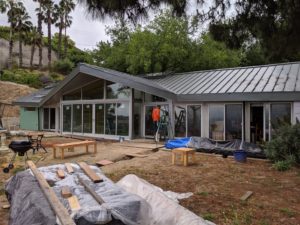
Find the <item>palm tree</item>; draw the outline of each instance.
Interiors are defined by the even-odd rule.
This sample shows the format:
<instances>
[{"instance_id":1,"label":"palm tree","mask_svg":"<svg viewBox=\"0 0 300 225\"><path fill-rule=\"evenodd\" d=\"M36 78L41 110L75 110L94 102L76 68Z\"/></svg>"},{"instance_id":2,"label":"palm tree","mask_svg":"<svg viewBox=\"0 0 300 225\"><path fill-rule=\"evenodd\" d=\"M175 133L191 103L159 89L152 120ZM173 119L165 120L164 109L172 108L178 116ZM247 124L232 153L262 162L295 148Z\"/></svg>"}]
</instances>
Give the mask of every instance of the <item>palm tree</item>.
<instances>
[{"instance_id":1,"label":"palm tree","mask_svg":"<svg viewBox=\"0 0 300 225\"><path fill-rule=\"evenodd\" d=\"M35 10L37 14L38 22L37 20L38 27L37 25L37 30L39 34L39 40L38 38L39 44L39 68L43 67L42 66L42 51L43 51L42 47L43 47L42 43L43 37L42 26L43 18L42 7L44 0L33 0L34 2L38 2L39 4L38 8Z\"/></svg>"},{"instance_id":2,"label":"palm tree","mask_svg":"<svg viewBox=\"0 0 300 225\"><path fill-rule=\"evenodd\" d=\"M48 66L49 70L51 67L52 58L51 60L52 48L51 38L52 40L51 33L51 26L55 21L53 15L53 9L54 5L52 1L53 0L44 0L43 3L42 7L44 14L44 21L47 25L48 35Z\"/></svg>"},{"instance_id":3,"label":"palm tree","mask_svg":"<svg viewBox=\"0 0 300 225\"><path fill-rule=\"evenodd\" d=\"M23 39L25 39L25 37L24 33L28 33L30 30L32 26L32 24L30 20L29 21L30 17L27 12L23 4L23 3L20 2L16 15L16 31L18 32L19 44L19 67L22 67L23 65L23 51L22 49Z\"/></svg>"},{"instance_id":4,"label":"palm tree","mask_svg":"<svg viewBox=\"0 0 300 225\"><path fill-rule=\"evenodd\" d=\"M9 48L9 52L8 67L11 68L13 62L12 55L14 43L14 34L16 30L17 22L17 16L22 9L23 5L23 3L19 2L15 2L14 0L10 0L6 2L6 7L7 11L8 21L10 24L10 29ZM4 10L4 7L3 8Z\"/></svg>"},{"instance_id":5,"label":"palm tree","mask_svg":"<svg viewBox=\"0 0 300 225\"><path fill-rule=\"evenodd\" d=\"M67 28L71 26L72 22L72 16L71 18L70 13L74 10L75 6L74 2L71 0L63 0L63 4L64 20L64 58L66 58L67 54L67 35Z\"/></svg>"},{"instance_id":6,"label":"palm tree","mask_svg":"<svg viewBox=\"0 0 300 225\"><path fill-rule=\"evenodd\" d=\"M56 28L57 26L59 30L58 37L58 48L57 50L58 58L61 59L62 53L61 54L62 48L62 33L64 25L64 11L63 6L64 6L63 2L65 1L60 1L59 4L55 4L54 7L54 15L56 19L57 22L55 24Z\"/></svg>"},{"instance_id":7,"label":"palm tree","mask_svg":"<svg viewBox=\"0 0 300 225\"><path fill-rule=\"evenodd\" d=\"M28 34L27 39L27 43L31 45L31 49L30 64L30 68L33 69L33 62L35 51L36 46L40 47L40 34L37 27L35 26L31 28L31 32Z\"/></svg>"}]
</instances>

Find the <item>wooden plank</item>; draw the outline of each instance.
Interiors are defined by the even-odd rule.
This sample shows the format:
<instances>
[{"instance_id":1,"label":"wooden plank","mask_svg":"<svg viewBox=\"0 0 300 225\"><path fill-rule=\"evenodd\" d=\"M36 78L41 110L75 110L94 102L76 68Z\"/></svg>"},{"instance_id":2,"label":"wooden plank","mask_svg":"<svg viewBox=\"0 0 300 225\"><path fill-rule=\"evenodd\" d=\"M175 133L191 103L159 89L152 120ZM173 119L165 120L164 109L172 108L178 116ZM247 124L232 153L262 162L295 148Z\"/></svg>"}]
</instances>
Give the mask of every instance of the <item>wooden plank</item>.
<instances>
[{"instance_id":1,"label":"wooden plank","mask_svg":"<svg viewBox=\"0 0 300 225\"><path fill-rule=\"evenodd\" d=\"M89 145L94 144L97 142L95 141L81 141L77 142L73 142L67 143L55 144L52 146L57 147L64 147L62 148L72 147L84 145Z\"/></svg>"},{"instance_id":2,"label":"wooden plank","mask_svg":"<svg viewBox=\"0 0 300 225\"><path fill-rule=\"evenodd\" d=\"M98 166L104 166L109 165L115 163L109 160L102 160L98 162L96 162L97 167Z\"/></svg>"},{"instance_id":3,"label":"wooden plank","mask_svg":"<svg viewBox=\"0 0 300 225\"><path fill-rule=\"evenodd\" d=\"M64 179L65 178L65 174L63 170L61 169L59 169L56 171L59 178Z\"/></svg>"},{"instance_id":4,"label":"wooden plank","mask_svg":"<svg viewBox=\"0 0 300 225\"><path fill-rule=\"evenodd\" d=\"M139 158L143 158L148 156L149 155L145 155L133 153L126 153L126 156L136 157Z\"/></svg>"},{"instance_id":5,"label":"wooden plank","mask_svg":"<svg viewBox=\"0 0 300 225\"><path fill-rule=\"evenodd\" d=\"M73 195L74 196L69 197L68 200L69 205L71 210L73 211L75 210L79 210L81 208L77 197Z\"/></svg>"},{"instance_id":6,"label":"wooden plank","mask_svg":"<svg viewBox=\"0 0 300 225\"><path fill-rule=\"evenodd\" d=\"M73 167L72 167L71 163L65 163L65 165L66 169L69 174L74 173Z\"/></svg>"},{"instance_id":7,"label":"wooden plank","mask_svg":"<svg viewBox=\"0 0 300 225\"><path fill-rule=\"evenodd\" d=\"M63 198L68 198L72 196L72 192L71 192L69 187L67 186L63 186L61 190L61 194Z\"/></svg>"},{"instance_id":8,"label":"wooden plank","mask_svg":"<svg viewBox=\"0 0 300 225\"><path fill-rule=\"evenodd\" d=\"M10 205L8 204L6 204L1 207L4 209L10 209Z\"/></svg>"},{"instance_id":9,"label":"wooden plank","mask_svg":"<svg viewBox=\"0 0 300 225\"><path fill-rule=\"evenodd\" d=\"M101 177L96 174L85 162L80 162L78 163L81 168L88 177L95 183L101 182L103 181Z\"/></svg>"},{"instance_id":10,"label":"wooden plank","mask_svg":"<svg viewBox=\"0 0 300 225\"><path fill-rule=\"evenodd\" d=\"M31 161L27 161L27 164L31 170L37 180L44 195L47 199L50 205L55 213L59 219L61 224L64 225L76 225L68 213L67 209L61 203L53 190L49 185L45 179L42 173L36 168L35 164Z\"/></svg>"},{"instance_id":11,"label":"wooden plank","mask_svg":"<svg viewBox=\"0 0 300 225\"><path fill-rule=\"evenodd\" d=\"M250 197L252 197L250 196L254 193L251 191L247 191L240 199L241 201L245 201Z\"/></svg>"},{"instance_id":12,"label":"wooden plank","mask_svg":"<svg viewBox=\"0 0 300 225\"><path fill-rule=\"evenodd\" d=\"M87 182L82 179L79 175L77 175L78 181L85 187L86 191L90 193L95 200L101 205L101 204L105 203L105 202L102 197L97 194L90 186Z\"/></svg>"}]
</instances>

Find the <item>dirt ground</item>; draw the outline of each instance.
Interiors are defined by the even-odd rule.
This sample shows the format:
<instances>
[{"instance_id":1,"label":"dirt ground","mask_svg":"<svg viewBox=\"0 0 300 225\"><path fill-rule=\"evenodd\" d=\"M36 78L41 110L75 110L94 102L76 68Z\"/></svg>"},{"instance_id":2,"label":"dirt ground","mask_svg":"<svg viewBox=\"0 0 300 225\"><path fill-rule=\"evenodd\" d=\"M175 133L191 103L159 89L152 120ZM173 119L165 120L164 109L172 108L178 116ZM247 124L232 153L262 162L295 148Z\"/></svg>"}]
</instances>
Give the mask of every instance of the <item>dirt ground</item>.
<instances>
[{"instance_id":1,"label":"dirt ground","mask_svg":"<svg viewBox=\"0 0 300 225\"><path fill-rule=\"evenodd\" d=\"M39 160L37 164L39 166L68 162L85 161L91 165L102 159L108 159L116 162L102 168L106 175L115 182L127 174L134 174L163 189L178 192L194 192L193 196L180 202L180 204L195 213L218 224L235 225L243 224L264 225L296 225L300 224L300 168L294 168L285 172L279 172L273 169L271 164L267 161L263 160L248 159L247 163L237 163L230 157L224 160L221 156L201 153L196 154L196 164L185 167L171 164L171 153L166 151L153 151L157 147L154 143L132 142L115 143L110 141L102 141L98 143L98 154L77 154L84 151L76 148L74 152L67 152L65 160L52 159L52 150L48 147L48 153L40 153L30 156L33 161ZM1 187L0 194L0 205L6 204L3 188L3 184L12 174L7 175L0 172ZM9 211L0 207L0 225L7 225ZM44 143L48 146L52 143L75 141L75 139L57 138L47 138ZM126 153L141 153L149 155L144 158L132 158L126 157ZM244 203L240 199L248 191L252 191L253 195ZM19 162L14 172L23 169L23 162Z\"/></svg>"}]
</instances>

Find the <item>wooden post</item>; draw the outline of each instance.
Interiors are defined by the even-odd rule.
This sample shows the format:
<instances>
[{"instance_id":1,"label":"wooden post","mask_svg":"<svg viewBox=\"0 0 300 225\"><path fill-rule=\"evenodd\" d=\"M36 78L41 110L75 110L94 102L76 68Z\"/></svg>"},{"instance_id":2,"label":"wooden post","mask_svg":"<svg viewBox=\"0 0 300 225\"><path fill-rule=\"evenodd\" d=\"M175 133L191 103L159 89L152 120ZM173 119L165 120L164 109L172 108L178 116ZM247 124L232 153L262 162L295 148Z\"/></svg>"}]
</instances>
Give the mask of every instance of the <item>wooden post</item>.
<instances>
[{"instance_id":1,"label":"wooden post","mask_svg":"<svg viewBox=\"0 0 300 225\"><path fill-rule=\"evenodd\" d=\"M106 202L91 188L87 182L82 179L78 174L77 176L78 180L85 188L92 196L100 205L104 203Z\"/></svg>"},{"instance_id":2,"label":"wooden post","mask_svg":"<svg viewBox=\"0 0 300 225\"><path fill-rule=\"evenodd\" d=\"M56 156L56 147L53 147L53 157L55 160Z\"/></svg>"},{"instance_id":3,"label":"wooden post","mask_svg":"<svg viewBox=\"0 0 300 225\"><path fill-rule=\"evenodd\" d=\"M86 147L86 153L90 152L88 151L88 147L89 147L87 143L85 147Z\"/></svg>"},{"instance_id":4,"label":"wooden post","mask_svg":"<svg viewBox=\"0 0 300 225\"><path fill-rule=\"evenodd\" d=\"M94 147L94 154L98 153L97 152L97 142L95 142Z\"/></svg>"},{"instance_id":5,"label":"wooden post","mask_svg":"<svg viewBox=\"0 0 300 225\"><path fill-rule=\"evenodd\" d=\"M41 172L40 172L32 161L27 161L27 164L31 170L37 180L44 195L47 199L50 205L55 213L59 219L62 225L76 225L75 223L69 215L67 210L59 200L52 188L49 185Z\"/></svg>"},{"instance_id":6,"label":"wooden post","mask_svg":"<svg viewBox=\"0 0 300 225\"><path fill-rule=\"evenodd\" d=\"M64 157L64 149L65 148L61 147L61 158L63 161Z\"/></svg>"},{"instance_id":7,"label":"wooden post","mask_svg":"<svg viewBox=\"0 0 300 225\"><path fill-rule=\"evenodd\" d=\"M59 169L56 171L58 176L60 179L64 179L65 178L65 174L63 170L61 169Z\"/></svg>"}]
</instances>

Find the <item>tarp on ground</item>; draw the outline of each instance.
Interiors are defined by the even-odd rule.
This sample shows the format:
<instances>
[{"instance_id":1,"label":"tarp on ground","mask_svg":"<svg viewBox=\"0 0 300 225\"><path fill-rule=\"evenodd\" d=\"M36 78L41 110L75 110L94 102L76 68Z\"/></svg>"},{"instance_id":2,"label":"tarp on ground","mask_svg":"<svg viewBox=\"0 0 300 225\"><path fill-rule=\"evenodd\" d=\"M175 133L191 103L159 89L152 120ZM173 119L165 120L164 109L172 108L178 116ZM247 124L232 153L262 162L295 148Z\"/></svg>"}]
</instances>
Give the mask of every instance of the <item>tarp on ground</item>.
<instances>
[{"instance_id":1,"label":"tarp on ground","mask_svg":"<svg viewBox=\"0 0 300 225\"><path fill-rule=\"evenodd\" d=\"M117 182L117 186L118 185L133 194L135 194L145 199L150 205L152 209L152 214L148 224L155 225L215 225L215 224L202 218L177 203L176 198L180 198L181 194L176 193L172 192L165 192L160 188L156 186L151 184L144 180L132 174L129 175L127 175ZM186 195L190 193L182 193Z\"/></svg>"},{"instance_id":2,"label":"tarp on ground","mask_svg":"<svg viewBox=\"0 0 300 225\"><path fill-rule=\"evenodd\" d=\"M255 144L247 142L245 142L239 139L237 139L226 141L216 141L208 138L202 137L189 137L187 138L181 138L170 140L166 142L165 147L168 149L172 149L181 147L185 147L194 148L198 150L196 151L211 153L217 153L221 154L232 155L235 150L239 150L241 149L246 151L248 156L250 157L265 158L265 154L263 150L258 146Z\"/></svg>"},{"instance_id":3,"label":"tarp on ground","mask_svg":"<svg viewBox=\"0 0 300 225\"><path fill-rule=\"evenodd\" d=\"M46 167L39 168L48 182L53 185L53 189L60 200L66 208L70 211L69 205L67 200L61 197L61 188L68 185L73 194L77 196L82 209L71 213L77 225L91 225L102 224L117 225L122 224L143 225L147 225L151 214L151 208L147 202L139 196L129 193L119 186L115 184L103 174L99 168L95 167L91 167L95 172L103 178L103 182L99 183L93 183L82 171L77 164L72 164L75 172L72 174L67 174L63 180L58 178L56 172L58 168L65 169L65 166L60 164ZM10 179L5 188L7 196L11 206L9 221L9 225L57 225L56 218L49 204L42 192L37 181L29 169L18 173ZM77 175L89 183L93 190L103 198L105 203L100 206L89 193L85 191L84 187L80 185L77 179Z\"/></svg>"}]
</instances>

